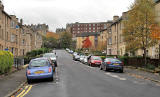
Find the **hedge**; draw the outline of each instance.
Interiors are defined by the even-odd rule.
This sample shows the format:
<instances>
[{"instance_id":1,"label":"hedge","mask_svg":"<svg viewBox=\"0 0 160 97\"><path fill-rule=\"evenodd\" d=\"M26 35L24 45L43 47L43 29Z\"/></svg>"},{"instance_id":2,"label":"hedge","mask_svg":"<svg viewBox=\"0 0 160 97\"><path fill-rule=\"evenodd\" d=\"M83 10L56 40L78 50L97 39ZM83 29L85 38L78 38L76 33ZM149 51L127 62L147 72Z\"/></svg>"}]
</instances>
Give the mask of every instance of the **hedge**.
<instances>
[{"instance_id":1,"label":"hedge","mask_svg":"<svg viewBox=\"0 0 160 97\"><path fill-rule=\"evenodd\" d=\"M33 50L32 51L27 53L25 57L24 55L24 63L27 64L31 61L30 60L41 57L41 55L42 57L44 53L52 52L51 51L51 49L47 48L39 48L41 49Z\"/></svg>"},{"instance_id":2,"label":"hedge","mask_svg":"<svg viewBox=\"0 0 160 97\"><path fill-rule=\"evenodd\" d=\"M7 51L0 51L0 74L3 74L11 71L12 66L14 63L14 58L12 53Z\"/></svg>"}]
</instances>

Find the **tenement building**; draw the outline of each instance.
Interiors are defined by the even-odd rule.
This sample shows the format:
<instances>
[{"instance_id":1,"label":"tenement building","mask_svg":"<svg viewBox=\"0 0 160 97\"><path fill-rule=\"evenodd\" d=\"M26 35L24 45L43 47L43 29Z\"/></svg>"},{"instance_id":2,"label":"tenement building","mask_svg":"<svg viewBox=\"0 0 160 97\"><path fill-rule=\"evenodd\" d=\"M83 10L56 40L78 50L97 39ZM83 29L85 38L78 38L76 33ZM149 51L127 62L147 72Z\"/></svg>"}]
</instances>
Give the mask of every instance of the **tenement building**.
<instances>
[{"instance_id":1,"label":"tenement building","mask_svg":"<svg viewBox=\"0 0 160 97\"><path fill-rule=\"evenodd\" d=\"M48 32L48 25L44 24L33 25L31 26L25 25L24 26L22 18L19 22L19 19L14 15L10 15L6 12L4 11L4 7L1 1L0 2L0 50L4 50L12 52L14 56L21 56L25 55L29 51L41 48L42 44L42 36L46 36L46 32Z\"/></svg>"}]
</instances>

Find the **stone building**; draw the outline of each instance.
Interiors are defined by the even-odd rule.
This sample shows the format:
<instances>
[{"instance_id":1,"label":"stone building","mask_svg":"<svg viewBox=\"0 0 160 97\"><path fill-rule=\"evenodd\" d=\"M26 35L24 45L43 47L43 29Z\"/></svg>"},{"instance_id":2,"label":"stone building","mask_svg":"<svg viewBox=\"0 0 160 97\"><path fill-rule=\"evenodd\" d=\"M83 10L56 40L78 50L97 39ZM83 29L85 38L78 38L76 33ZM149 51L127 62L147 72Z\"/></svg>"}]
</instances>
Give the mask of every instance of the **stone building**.
<instances>
[{"instance_id":1,"label":"stone building","mask_svg":"<svg viewBox=\"0 0 160 97\"><path fill-rule=\"evenodd\" d=\"M63 32L66 32L66 29L64 28L57 28L56 31L57 34L59 34Z\"/></svg>"},{"instance_id":2,"label":"stone building","mask_svg":"<svg viewBox=\"0 0 160 97\"><path fill-rule=\"evenodd\" d=\"M14 15L10 15L8 14L4 11L4 7L1 1L0 2L0 50L4 50L12 52L14 56L21 56L25 55L29 51L41 48L42 44L42 36L46 36L46 32L49 30L48 25L44 24L40 24L32 26L28 26L23 24L23 20L21 19L19 23L19 19Z\"/></svg>"},{"instance_id":3,"label":"stone building","mask_svg":"<svg viewBox=\"0 0 160 97\"><path fill-rule=\"evenodd\" d=\"M49 27L49 26L45 24L40 24L36 25L30 24L32 25L28 25L33 31L37 32L43 36L46 36L47 31L48 33Z\"/></svg>"}]
</instances>

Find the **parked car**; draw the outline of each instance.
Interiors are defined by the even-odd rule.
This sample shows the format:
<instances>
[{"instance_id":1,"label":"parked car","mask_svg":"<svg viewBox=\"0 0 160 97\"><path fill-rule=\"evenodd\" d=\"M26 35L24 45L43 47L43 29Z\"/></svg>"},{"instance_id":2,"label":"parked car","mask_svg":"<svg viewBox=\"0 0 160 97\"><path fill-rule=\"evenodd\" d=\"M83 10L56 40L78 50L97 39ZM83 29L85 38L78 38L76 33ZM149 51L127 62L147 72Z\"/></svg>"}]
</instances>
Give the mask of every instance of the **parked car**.
<instances>
[{"instance_id":1,"label":"parked car","mask_svg":"<svg viewBox=\"0 0 160 97\"><path fill-rule=\"evenodd\" d=\"M88 62L88 56L84 56L83 61L82 59L82 63L87 64Z\"/></svg>"},{"instance_id":2,"label":"parked car","mask_svg":"<svg viewBox=\"0 0 160 97\"><path fill-rule=\"evenodd\" d=\"M98 67L102 64L102 60L101 57L97 56L90 56L88 62L89 66Z\"/></svg>"},{"instance_id":3,"label":"parked car","mask_svg":"<svg viewBox=\"0 0 160 97\"><path fill-rule=\"evenodd\" d=\"M78 54L77 52L74 52L73 55L74 56Z\"/></svg>"},{"instance_id":4,"label":"parked car","mask_svg":"<svg viewBox=\"0 0 160 97\"><path fill-rule=\"evenodd\" d=\"M53 64L57 67L57 55L56 57L55 53L45 53L43 56L43 57L50 58Z\"/></svg>"},{"instance_id":5,"label":"parked car","mask_svg":"<svg viewBox=\"0 0 160 97\"><path fill-rule=\"evenodd\" d=\"M78 61L80 60L80 55L78 54L74 56L73 59L73 60Z\"/></svg>"},{"instance_id":6,"label":"parked car","mask_svg":"<svg viewBox=\"0 0 160 97\"><path fill-rule=\"evenodd\" d=\"M83 54L82 56L81 54L80 59L80 60L78 61L83 62L85 56Z\"/></svg>"},{"instance_id":7,"label":"parked car","mask_svg":"<svg viewBox=\"0 0 160 97\"><path fill-rule=\"evenodd\" d=\"M37 79L51 79L49 80L53 81L53 76L55 72L54 70L55 70L54 64L52 64L49 58L35 58L37 59L32 59L30 62L28 68L27 66L26 74L27 80L29 84L32 80Z\"/></svg>"},{"instance_id":8,"label":"parked car","mask_svg":"<svg viewBox=\"0 0 160 97\"><path fill-rule=\"evenodd\" d=\"M102 64L101 63L100 69L103 70L107 71L110 70L118 71L122 73L123 73L123 62L115 58L106 58Z\"/></svg>"}]
</instances>

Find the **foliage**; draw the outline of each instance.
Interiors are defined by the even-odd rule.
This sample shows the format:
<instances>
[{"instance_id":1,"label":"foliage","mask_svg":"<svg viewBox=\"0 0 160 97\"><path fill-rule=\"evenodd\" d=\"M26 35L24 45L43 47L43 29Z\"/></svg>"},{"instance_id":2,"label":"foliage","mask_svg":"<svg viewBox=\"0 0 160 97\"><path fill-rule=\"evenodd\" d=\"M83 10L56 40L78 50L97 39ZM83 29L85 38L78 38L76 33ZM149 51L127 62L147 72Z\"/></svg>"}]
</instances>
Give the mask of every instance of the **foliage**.
<instances>
[{"instance_id":1,"label":"foliage","mask_svg":"<svg viewBox=\"0 0 160 97\"><path fill-rule=\"evenodd\" d=\"M64 32L60 35L59 44L60 48L70 48L72 44L72 34L68 32Z\"/></svg>"},{"instance_id":2,"label":"foliage","mask_svg":"<svg viewBox=\"0 0 160 97\"><path fill-rule=\"evenodd\" d=\"M40 57L45 53L47 53L51 51L51 49L49 48L41 48L37 50L32 50L31 52L27 52L26 56L24 56L25 65L26 64L28 64L30 60L36 58Z\"/></svg>"},{"instance_id":3,"label":"foliage","mask_svg":"<svg viewBox=\"0 0 160 97\"><path fill-rule=\"evenodd\" d=\"M48 38L52 38L59 39L59 35L57 33L51 32L47 32L46 37Z\"/></svg>"},{"instance_id":4,"label":"foliage","mask_svg":"<svg viewBox=\"0 0 160 97\"><path fill-rule=\"evenodd\" d=\"M44 47L49 48L53 48L51 49L57 48L58 44L58 40L56 38L50 37L49 38L45 37L44 39L43 37L43 43Z\"/></svg>"},{"instance_id":5,"label":"foliage","mask_svg":"<svg viewBox=\"0 0 160 97\"><path fill-rule=\"evenodd\" d=\"M144 62L146 62L143 64L147 65L147 48L151 47L152 46L156 45L157 41L150 36L152 32L151 31L151 25L156 24L155 17L154 4L153 0L134 0L136 1L132 4L128 13L128 20L126 21L124 21L125 28L123 32L124 38L125 41L127 45L126 46L126 51L134 53L136 50L141 49L142 49L144 53L143 55L145 60Z\"/></svg>"},{"instance_id":6,"label":"foliage","mask_svg":"<svg viewBox=\"0 0 160 97\"><path fill-rule=\"evenodd\" d=\"M6 73L11 71L12 66L14 62L13 55L11 52L5 51L0 51L0 74Z\"/></svg>"},{"instance_id":7,"label":"foliage","mask_svg":"<svg viewBox=\"0 0 160 97\"><path fill-rule=\"evenodd\" d=\"M83 42L82 48L88 48L89 49L92 45L91 41L90 40L88 36Z\"/></svg>"},{"instance_id":8,"label":"foliage","mask_svg":"<svg viewBox=\"0 0 160 97\"><path fill-rule=\"evenodd\" d=\"M150 37L151 31L150 27L151 25L156 23L155 21L154 4L152 1L153 0L135 0L135 3L132 5L131 6L130 11L128 13L128 20L124 22L125 26L124 33L123 32L125 43L126 41L127 47L126 45L127 51L136 51L138 49L143 49L145 53L146 52L146 48L150 47L154 45L155 45L156 41Z\"/></svg>"}]
</instances>

